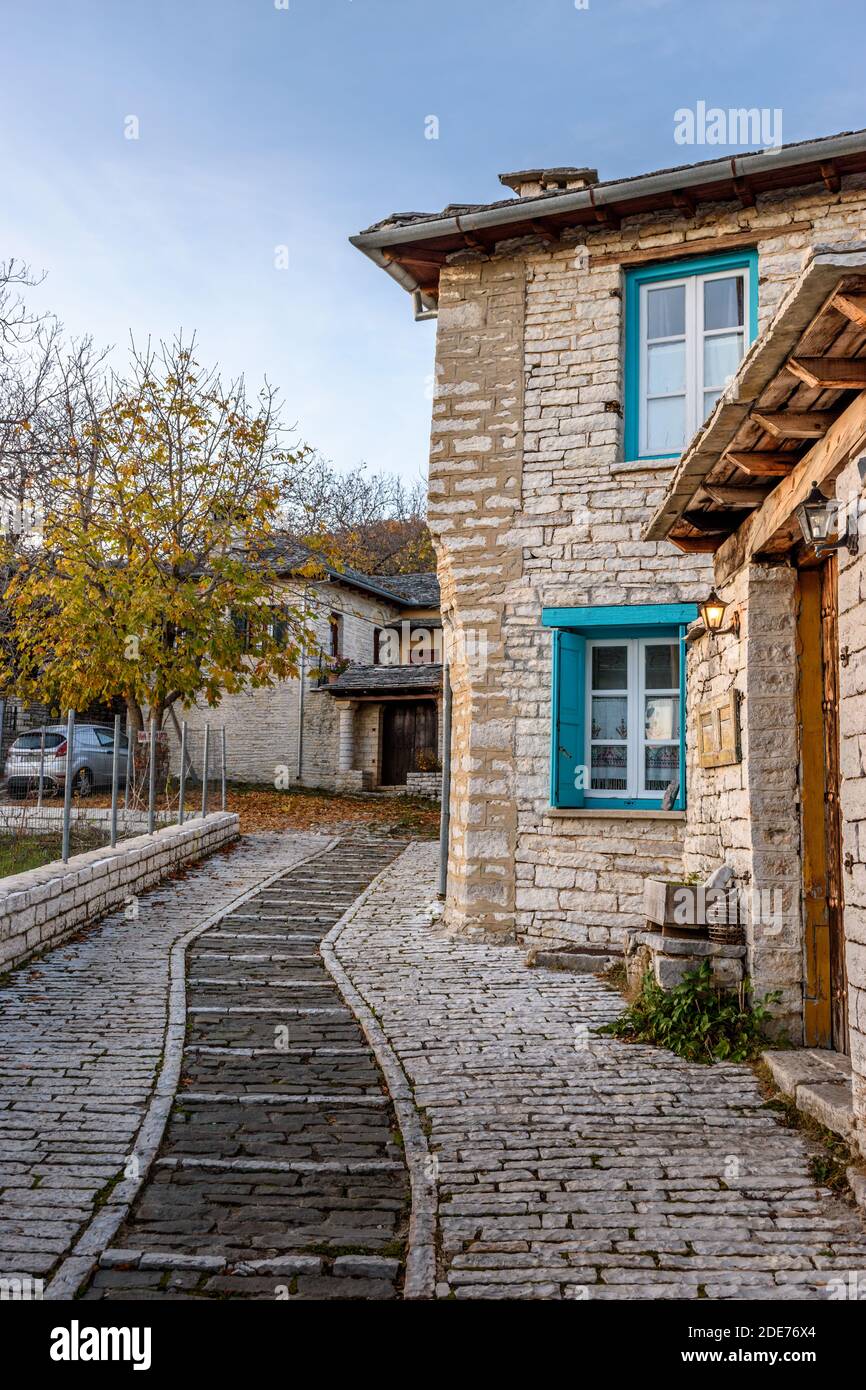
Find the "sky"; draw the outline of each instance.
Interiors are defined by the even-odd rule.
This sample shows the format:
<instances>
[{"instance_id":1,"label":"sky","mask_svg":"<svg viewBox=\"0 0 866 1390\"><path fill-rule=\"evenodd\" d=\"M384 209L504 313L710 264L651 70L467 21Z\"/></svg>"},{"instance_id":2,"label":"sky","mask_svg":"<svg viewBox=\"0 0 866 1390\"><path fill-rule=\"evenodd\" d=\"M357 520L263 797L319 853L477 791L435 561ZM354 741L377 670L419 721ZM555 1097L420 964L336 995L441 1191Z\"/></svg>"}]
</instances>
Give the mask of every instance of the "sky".
<instances>
[{"instance_id":1,"label":"sky","mask_svg":"<svg viewBox=\"0 0 866 1390\"><path fill-rule=\"evenodd\" d=\"M4 49L0 87L0 257L22 257L47 275L34 300L59 315L70 335L90 334L121 360L131 334L140 342L196 332L201 360L257 388L265 377L278 388L298 436L345 470L362 462L413 482L426 472L435 323L413 323L410 297L348 243L348 237L394 211L434 211L451 202L485 202L507 196L498 173L537 165L590 165L606 180L729 152L735 147L685 148L674 141L675 111L697 105L781 109L785 143L866 126L863 72L866 7L858 0L493 0L0 0Z\"/></svg>"}]
</instances>

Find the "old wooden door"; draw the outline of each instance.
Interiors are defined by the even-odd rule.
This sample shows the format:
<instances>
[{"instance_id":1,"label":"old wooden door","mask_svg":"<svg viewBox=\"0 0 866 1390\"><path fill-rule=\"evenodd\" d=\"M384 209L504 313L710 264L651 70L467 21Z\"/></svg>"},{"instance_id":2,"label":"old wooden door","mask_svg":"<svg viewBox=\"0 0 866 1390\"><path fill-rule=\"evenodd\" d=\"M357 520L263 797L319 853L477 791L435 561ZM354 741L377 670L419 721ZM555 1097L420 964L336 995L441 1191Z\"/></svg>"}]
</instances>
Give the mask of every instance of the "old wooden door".
<instances>
[{"instance_id":1,"label":"old wooden door","mask_svg":"<svg viewBox=\"0 0 866 1390\"><path fill-rule=\"evenodd\" d=\"M434 701L388 702L384 707L382 738L382 760L381 783L386 786L405 785L409 771L418 770L418 755L425 752L435 758L437 746L437 723L436 706Z\"/></svg>"},{"instance_id":2,"label":"old wooden door","mask_svg":"<svg viewBox=\"0 0 866 1390\"><path fill-rule=\"evenodd\" d=\"M825 821L827 852L827 894L829 934L832 1046L839 1052L848 1053L847 975L845 953L843 879L840 798L839 667L838 624L838 562L835 552L823 560L821 571L821 610L825 780Z\"/></svg>"},{"instance_id":3,"label":"old wooden door","mask_svg":"<svg viewBox=\"0 0 866 1390\"><path fill-rule=\"evenodd\" d=\"M806 938L805 1042L810 1045L848 1051L847 994L844 935L839 790L838 632L837 627L837 559L832 554L817 567L800 570L799 659L799 703L804 903Z\"/></svg>"}]
</instances>

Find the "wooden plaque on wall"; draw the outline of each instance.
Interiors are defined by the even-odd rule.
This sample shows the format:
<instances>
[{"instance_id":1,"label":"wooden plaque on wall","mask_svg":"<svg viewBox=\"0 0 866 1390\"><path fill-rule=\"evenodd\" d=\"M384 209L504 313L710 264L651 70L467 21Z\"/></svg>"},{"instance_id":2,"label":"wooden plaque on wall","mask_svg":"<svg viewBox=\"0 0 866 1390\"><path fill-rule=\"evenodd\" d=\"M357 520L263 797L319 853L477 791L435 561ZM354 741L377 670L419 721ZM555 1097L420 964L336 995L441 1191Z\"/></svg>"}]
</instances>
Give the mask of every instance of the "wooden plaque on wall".
<instances>
[{"instance_id":1,"label":"wooden plaque on wall","mask_svg":"<svg viewBox=\"0 0 866 1390\"><path fill-rule=\"evenodd\" d=\"M736 764L741 760L739 706L739 693L733 688L728 694L708 702L698 708L697 715L699 764L703 767L712 768Z\"/></svg>"}]
</instances>

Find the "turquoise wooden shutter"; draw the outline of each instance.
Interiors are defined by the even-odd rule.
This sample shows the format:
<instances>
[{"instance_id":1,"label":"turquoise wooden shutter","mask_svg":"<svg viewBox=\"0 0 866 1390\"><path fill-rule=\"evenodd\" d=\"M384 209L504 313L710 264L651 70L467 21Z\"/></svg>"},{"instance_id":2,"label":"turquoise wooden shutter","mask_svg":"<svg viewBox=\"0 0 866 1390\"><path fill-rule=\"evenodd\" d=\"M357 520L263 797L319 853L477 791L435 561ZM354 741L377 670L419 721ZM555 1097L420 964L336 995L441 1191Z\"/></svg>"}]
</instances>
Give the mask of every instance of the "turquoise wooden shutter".
<instances>
[{"instance_id":1,"label":"turquoise wooden shutter","mask_svg":"<svg viewBox=\"0 0 866 1390\"><path fill-rule=\"evenodd\" d=\"M557 807L583 807L584 801L584 772L585 754L585 673L586 643L585 638L571 631L556 629L554 633L552 692L551 804Z\"/></svg>"}]
</instances>

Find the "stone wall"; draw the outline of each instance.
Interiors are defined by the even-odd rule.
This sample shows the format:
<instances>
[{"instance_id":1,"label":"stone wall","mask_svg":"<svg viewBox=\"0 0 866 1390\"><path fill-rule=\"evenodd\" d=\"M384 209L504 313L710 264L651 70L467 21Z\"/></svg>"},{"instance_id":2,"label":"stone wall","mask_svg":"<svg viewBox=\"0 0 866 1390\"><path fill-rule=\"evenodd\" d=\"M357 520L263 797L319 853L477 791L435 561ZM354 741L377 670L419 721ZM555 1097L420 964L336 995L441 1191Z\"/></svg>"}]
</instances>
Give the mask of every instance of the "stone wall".
<instances>
[{"instance_id":1,"label":"stone wall","mask_svg":"<svg viewBox=\"0 0 866 1390\"><path fill-rule=\"evenodd\" d=\"M725 862L734 869L747 918L747 971L758 994L779 989L782 997L774 1010L778 1028L797 1042L802 1040L804 958L801 895L797 689L797 574L789 565L749 565L720 592L729 605L728 616L738 610L741 622L739 636L704 637L690 645L688 674L687 821L685 840L685 870L703 876ZM742 759L729 767L701 768L698 757L697 712L702 704L733 689L738 692Z\"/></svg>"},{"instance_id":2,"label":"stone wall","mask_svg":"<svg viewBox=\"0 0 866 1390\"><path fill-rule=\"evenodd\" d=\"M183 864L199 859L237 838L240 819L234 814L219 812L205 818L170 827L120 843L114 850L105 848L72 857L67 864L55 862L27 872L9 876L0 882L0 969L7 969L20 964L36 952L56 945L73 932L124 904L129 898L158 883Z\"/></svg>"},{"instance_id":3,"label":"stone wall","mask_svg":"<svg viewBox=\"0 0 866 1390\"><path fill-rule=\"evenodd\" d=\"M759 254L759 328L765 325L799 272L810 246L854 239L862 228L866 181L858 176L835 195L822 187L757 197L757 206L713 205L692 218L660 214L625 219L620 229L578 230L553 249L533 239L506 247L490 260L467 252L442 270L429 492L454 690L452 819L446 920L453 929L506 938L516 933L552 941L620 941L625 926L638 924L646 845L652 845L652 872L681 870L682 821L548 814L551 636L541 626L542 606L700 601L713 582L710 557L677 555L667 543L645 543L641 533L669 478L672 464L629 461L623 454L623 270L618 258L643 249L684 258L696 240L753 230ZM783 818L781 858L772 846L774 809L751 845L741 825L712 829L709 799L702 800L691 842L709 866L729 839L747 868L789 888L790 817ZM787 1007L794 1002L793 947L786 929L782 942L760 950L762 978L771 979L777 966L786 971ZM484 669L466 659L467 633L487 640ZM758 677L751 692L755 730L762 699L767 719L774 719ZM736 777L725 791L735 812ZM765 793L757 775L748 792Z\"/></svg>"},{"instance_id":4,"label":"stone wall","mask_svg":"<svg viewBox=\"0 0 866 1390\"><path fill-rule=\"evenodd\" d=\"M452 689L452 829L449 860L449 925L474 935L514 934L516 825L514 744L517 709L513 702L505 628L508 591L521 575L522 554L512 532L521 506L525 268L523 261L502 259L448 269L442 276L437 346L437 387L433 410L429 522L435 540Z\"/></svg>"},{"instance_id":5,"label":"stone wall","mask_svg":"<svg viewBox=\"0 0 866 1390\"><path fill-rule=\"evenodd\" d=\"M842 500L857 499L850 524L859 531L859 554L852 558L845 549L839 551L840 735L840 752L844 911L848 983L849 1037L853 1076L853 1095L860 1147L866 1155L866 519L858 459L854 459L837 480L836 496Z\"/></svg>"}]
</instances>

